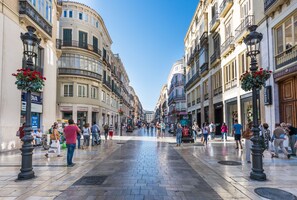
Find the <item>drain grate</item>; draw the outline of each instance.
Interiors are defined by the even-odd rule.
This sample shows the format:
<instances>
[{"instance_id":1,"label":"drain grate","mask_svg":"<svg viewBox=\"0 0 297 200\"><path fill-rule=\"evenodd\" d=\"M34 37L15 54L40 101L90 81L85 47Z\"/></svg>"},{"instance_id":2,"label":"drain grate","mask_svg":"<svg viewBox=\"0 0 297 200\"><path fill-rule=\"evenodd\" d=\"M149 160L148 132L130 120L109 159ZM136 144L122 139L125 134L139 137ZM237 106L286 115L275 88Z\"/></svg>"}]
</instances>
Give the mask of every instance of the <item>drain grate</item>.
<instances>
[{"instance_id":1,"label":"drain grate","mask_svg":"<svg viewBox=\"0 0 297 200\"><path fill-rule=\"evenodd\" d=\"M219 161L218 163L223 165L227 165L234 166L241 165L241 163L236 161Z\"/></svg>"},{"instance_id":2,"label":"drain grate","mask_svg":"<svg viewBox=\"0 0 297 200\"><path fill-rule=\"evenodd\" d=\"M126 144L123 142L119 142L116 144Z\"/></svg>"},{"instance_id":3,"label":"drain grate","mask_svg":"<svg viewBox=\"0 0 297 200\"><path fill-rule=\"evenodd\" d=\"M261 187L259 188L257 188L254 190L256 194L257 194L262 197L273 200L285 199L288 200L297 200L297 197L291 193L290 193L286 191L275 188Z\"/></svg>"},{"instance_id":4,"label":"drain grate","mask_svg":"<svg viewBox=\"0 0 297 200\"><path fill-rule=\"evenodd\" d=\"M107 176L85 176L81 178L74 183L74 185L100 185L106 180Z\"/></svg>"}]
</instances>

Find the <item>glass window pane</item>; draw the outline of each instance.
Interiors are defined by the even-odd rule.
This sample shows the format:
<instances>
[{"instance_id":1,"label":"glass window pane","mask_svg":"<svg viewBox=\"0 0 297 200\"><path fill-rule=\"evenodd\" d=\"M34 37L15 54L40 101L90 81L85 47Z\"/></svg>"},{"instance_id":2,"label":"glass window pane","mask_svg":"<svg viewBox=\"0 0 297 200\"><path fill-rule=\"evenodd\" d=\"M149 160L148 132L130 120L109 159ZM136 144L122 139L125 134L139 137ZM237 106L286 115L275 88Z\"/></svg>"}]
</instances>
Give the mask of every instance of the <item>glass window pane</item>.
<instances>
[{"instance_id":1,"label":"glass window pane","mask_svg":"<svg viewBox=\"0 0 297 200\"><path fill-rule=\"evenodd\" d=\"M276 51L278 55L280 53L283 52L283 30L281 25L276 31L278 32L276 32L277 42L277 46Z\"/></svg>"},{"instance_id":2,"label":"glass window pane","mask_svg":"<svg viewBox=\"0 0 297 200\"><path fill-rule=\"evenodd\" d=\"M295 46L297 43L297 12L294 16L294 20L293 18L294 22L294 41L295 39L294 44Z\"/></svg>"},{"instance_id":3,"label":"glass window pane","mask_svg":"<svg viewBox=\"0 0 297 200\"><path fill-rule=\"evenodd\" d=\"M293 43L292 27L292 23L291 18L289 19L285 22L285 41L286 49L288 49L292 47Z\"/></svg>"}]
</instances>

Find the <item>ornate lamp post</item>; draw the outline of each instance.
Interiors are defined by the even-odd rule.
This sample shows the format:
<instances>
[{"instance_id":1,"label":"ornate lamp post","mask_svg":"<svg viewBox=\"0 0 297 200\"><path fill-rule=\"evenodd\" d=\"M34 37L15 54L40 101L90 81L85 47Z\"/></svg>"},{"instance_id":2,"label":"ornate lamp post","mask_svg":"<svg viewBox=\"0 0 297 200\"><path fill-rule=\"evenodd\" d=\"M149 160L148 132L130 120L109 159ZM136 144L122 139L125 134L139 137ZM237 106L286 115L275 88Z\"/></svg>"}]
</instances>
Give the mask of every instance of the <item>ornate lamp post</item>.
<instances>
[{"instance_id":1,"label":"ornate lamp post","mask_svg":"<svg viewBox=\"0 0 297 200\"><path fill-rule=\"evenodd\" d=\"M24 130L25 134L23 138L22 137L23 144L21 149L22 153L22 163L20 171L21 171L18 175L18 180L23 180L30 179L35 177L32 166L33 144L32 146L33 137L31 134L32 130L31 123L31 90L27 90L26 97L26 124ZM36 31L34 27L28 26L27 28L28 32L24 34L22 32L20 37L23 43L24 50L23 53L23 68L26 69L34 70L36 66L37 52L36 54L40 41L40 39L36 36L34 32Z\"/></svg>"},{"instance_id":2,"label":"ornate lamp post","mask_svg":"<svg viewBox=\"0 0 297 200\"><path fill-rule=\"evenodd\" d=\"M253 138L252 136L251 140L253 143L251 150L252 152L252 171L250 174L250 178L255 180L262 181L266 180L266 174L264 173L262 156L263 158L263 149L261 145L261 141L262 139L259 135L259 130L260 132L258 121L258 108L257 104L258 96L257 91L259 88L257 85L253 84L252 89L252 96L253 118L253 129L252 127L253 134ZM254 73L258 71L257 60L256 56L261 53L260 52L260 43L263 37L261 33L256 32L257 26L253 25L249 27L250 33L244 39L244 43L246 44L247 48L247 57L248 55L251 59L250 68L251 73Z\"/></svg>"}]
</instances>

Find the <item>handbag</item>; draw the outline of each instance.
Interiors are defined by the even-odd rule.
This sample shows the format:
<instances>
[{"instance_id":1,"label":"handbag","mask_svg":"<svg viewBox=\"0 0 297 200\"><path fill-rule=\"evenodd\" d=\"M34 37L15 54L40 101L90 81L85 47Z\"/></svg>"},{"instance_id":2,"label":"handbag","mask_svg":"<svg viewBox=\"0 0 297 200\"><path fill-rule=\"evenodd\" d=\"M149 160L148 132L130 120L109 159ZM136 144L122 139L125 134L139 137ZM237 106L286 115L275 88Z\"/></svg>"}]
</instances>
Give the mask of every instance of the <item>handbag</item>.
<instances>
[{"instance_id":1,"label":"handbag","mask_svg":"<svg viewBox=\"0 0 297 200\"><path fill-rule=\"evenodd\" d=\"M58 142L54 140L53 140L51 145L50 148L57 149L58 147Z\"/></svg>"}]
</instances>

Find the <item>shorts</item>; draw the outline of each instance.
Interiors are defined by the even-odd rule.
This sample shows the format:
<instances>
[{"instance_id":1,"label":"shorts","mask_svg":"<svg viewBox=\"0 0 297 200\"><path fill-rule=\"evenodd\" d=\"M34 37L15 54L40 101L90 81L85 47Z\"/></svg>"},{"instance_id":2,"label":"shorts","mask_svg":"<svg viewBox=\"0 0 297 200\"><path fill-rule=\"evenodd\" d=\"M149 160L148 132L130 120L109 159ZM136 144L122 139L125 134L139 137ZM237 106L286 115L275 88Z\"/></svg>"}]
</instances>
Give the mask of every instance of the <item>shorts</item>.
<instances>
[{"instance_id":1,"label":"shorts","mask_svg":"<svg viewBox=\"0 0 297 200\"><path fill-rule=\"evenodd\" d=\"M235 140L237 141L241 140L241 134L235 134Z\"/></svg>"},{"instance_id":2,"label":"shorts","mask_svg":"<svg viewBox=\"0 0 297 200\"><path fill-rule=\"evenodd\" d=\"M112 137L113 135L113 131L109 131L109 136Z\"/></svg>"}]
</instances>

